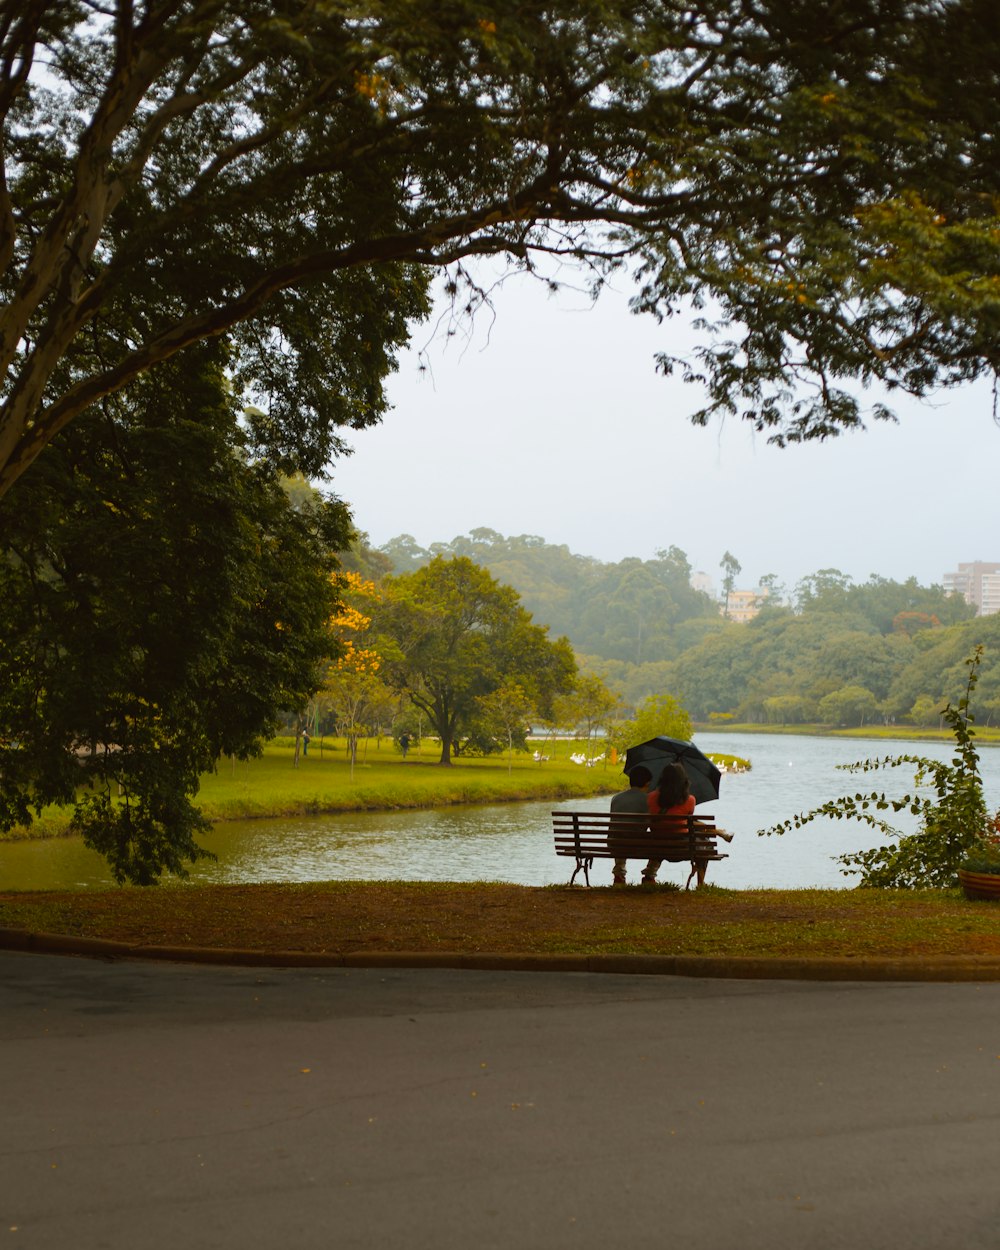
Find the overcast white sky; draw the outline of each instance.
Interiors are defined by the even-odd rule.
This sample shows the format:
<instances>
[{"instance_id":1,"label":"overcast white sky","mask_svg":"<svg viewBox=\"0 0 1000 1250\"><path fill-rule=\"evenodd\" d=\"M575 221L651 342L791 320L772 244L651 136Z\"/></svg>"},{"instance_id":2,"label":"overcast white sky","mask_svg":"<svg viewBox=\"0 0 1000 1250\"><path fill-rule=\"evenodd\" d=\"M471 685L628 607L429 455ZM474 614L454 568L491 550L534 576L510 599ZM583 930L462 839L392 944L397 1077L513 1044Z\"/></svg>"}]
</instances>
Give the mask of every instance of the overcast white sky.
<instances>
[{"instance_id":1,"label":"overcast white sky","mask_svg":"<svg viewBox=\"0 0 1000 1250\"><path fill-rule=\"evenodd\" d=\"M824 443L778 450L736 420L699 430L686 419L702 402L699 390L655 373L654 353L682 349L691 331L678 321L662 324L627 312L627 280L593 306L568 290L553 298L540 283L518 277L495 295L496 318L480 312L469 341L417 326L413 348L425 347L429 371L421 375L416 350L404 356L389 389L394 408L379 428L348 434L356 453L335 466L333 488L353 509L356 523L376 546L401 533L411 533L423 547L486 526L506 535L532 534L603 561L652 556L657 548L676 545L718 585L720 558L728 549L743 565L737 584L750 589L762 575L775 572L790 590L801 577L832 566L863 582L871 574L931 584L962 561L1000 560L1000 534L995 520L1000 438L987 385L943 395L930 405L900 401L900 425L879 425Z\"/></svg>"}]
</instances>

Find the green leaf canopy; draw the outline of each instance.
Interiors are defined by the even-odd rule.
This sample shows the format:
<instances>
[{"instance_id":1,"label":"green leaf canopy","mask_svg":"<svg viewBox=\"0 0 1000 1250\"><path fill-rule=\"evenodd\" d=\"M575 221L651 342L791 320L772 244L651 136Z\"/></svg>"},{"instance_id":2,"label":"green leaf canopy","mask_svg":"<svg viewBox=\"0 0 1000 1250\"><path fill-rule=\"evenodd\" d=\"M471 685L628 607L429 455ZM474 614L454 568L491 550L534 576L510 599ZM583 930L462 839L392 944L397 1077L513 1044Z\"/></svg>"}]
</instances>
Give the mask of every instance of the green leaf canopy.
<instances>
[{"instance_id":1,"label":"green leaf canopy","mask_svg":"<svg viewBox=\"0 0 1000 1250\"><path fill-rule=\"evenodd\" d=\"M58 432L94 403L189 345L223 334L232 340L234 376L258 402L257 446L311 472L338 450L336 427L376 421L385 406L381 386L411 319L425 314L427 273L450 265L456 310L476 306L483 293L463 284L462 262L474 255L501 255L530 268L544 252L590 265L595 287L619 264L637 269L636 307L663 317L691 304L703 311L701 350L680 362L666 343L659 365L683 370L708 396L696 419L735 412L782 441L825 436L862 419L849 381L926 391L996 370L999 338L1000 11L992 0L843 0L832 6L805 0L707 0L695 7L672 0L537 0L491 10L469 0L377 0L361 8L344 0L156 0L99 7L81 0L8 0L0 6L0 494L8 490Z\"/></svg>"},{"instance_id":2,"label":"green leaf canopy","mask_svg":"<svg viewBox=\"0 0 1000 1250\"><path fill-rule=\"evenodd\" d=\"M185 371L169 363L63 432L33 472L0 505L0 779L0 828L29 823L32 812L51 802L75 804L74 826L108 859L117 879L149 884L164 871L178 873L201 853L194 837L206 824L191 802L200 777L224 753L245 757L277 729L279 709L300 707L316 684L319 661L334 646L328 624L335 599L331 551L346 544L350 526L343 507L320 502L296 511L272 470L245 460L235 407L222 382L219 351L211 346L198 348Z\"/></svg>"}]
</instances>

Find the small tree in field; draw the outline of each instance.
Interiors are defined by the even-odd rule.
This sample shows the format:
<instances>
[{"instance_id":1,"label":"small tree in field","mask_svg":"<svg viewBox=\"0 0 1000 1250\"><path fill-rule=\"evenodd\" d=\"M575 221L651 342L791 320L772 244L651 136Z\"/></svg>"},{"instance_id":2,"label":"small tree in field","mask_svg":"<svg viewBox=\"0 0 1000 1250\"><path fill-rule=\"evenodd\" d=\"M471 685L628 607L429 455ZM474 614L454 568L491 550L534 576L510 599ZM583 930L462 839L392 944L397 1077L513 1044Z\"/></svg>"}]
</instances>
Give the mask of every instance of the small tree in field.
<instances>
[{"instance_id":1,"label":"small tree in field","mask_svg":"<svg viewBox=\"0 0 1000 1250\"><path fill-rule=\"evenodd\" d=\"M481 710L481 727L498 737L502 736L506 743L508 754L508 774L512 769L512 754L515 741L520 748L524 745L525 727L532 710L530 700L521 686L514 681L503 684L488 695L478 699Z\"/></svg>"},{"instance_id":2,"label":"small tree in field","mask_svg":"<svg viewBox=\"0 0 1000 1250\"><path fill-rule=\"evenodd\" d=\"M383 662L379 653L370 646L366 637L372 621L356 604L373 604L377 598L376 586L353 572L339 573L336 579L347 597L331 623L340 642L343 653L329 665L321 694L322 701L333 711L346 738L353 780L359 737L370 728L390 697L386 687L379 674Z\"/></svg>"},{"instance_id":3,"label":"small tree in field","mask_svg":"<svg viewBox=\"0 0 1000 1250\"><path fill-rule=\"evenodd\" d=\"M679 702L671 694L648 697L640 706L635 717L631 720L619 722L608 736L608 747L623 756L628 747L658 736L664 736L686 741L691 739L693 731L691 719Z\"/></svg>"},{"instance_id":4,"label":"small tree in field","mask_svg":"<svg viewBox=\"0 0 1000 1250\"><path fill-rule=\"evenodd\" d=\"M588 754L594 730L611 716L620 703L620 697L606 686L600 677L592 673L584 673L578 676L574 690L560 701L560 710L565 718L567 727L575 730L585 726Z\"/></svg>"}]
</instances>

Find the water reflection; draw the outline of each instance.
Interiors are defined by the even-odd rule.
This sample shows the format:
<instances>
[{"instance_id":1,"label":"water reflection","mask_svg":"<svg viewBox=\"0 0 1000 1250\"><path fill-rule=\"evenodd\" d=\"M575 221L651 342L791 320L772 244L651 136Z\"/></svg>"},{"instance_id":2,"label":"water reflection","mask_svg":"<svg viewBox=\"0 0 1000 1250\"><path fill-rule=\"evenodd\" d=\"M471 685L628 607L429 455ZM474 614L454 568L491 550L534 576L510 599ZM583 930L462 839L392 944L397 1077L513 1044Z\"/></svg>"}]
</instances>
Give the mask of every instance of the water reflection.
<instances>
[{"instance_id":1,"label":"water reflection","mask_svg":"<svg viewBox=\"0 0 1000 1250\"><path fill-rule=\"evenodd\" d=\"M549 801L417 811L355 813L227 823L217 826L205 843L220 858L194 866L192 880L225 883L354 879L449 880L497 880L536 886L567 881L573 864L553 854L550 813L554 807L606 807L607 797L563 803ZM702 749L748 756L754 764L751 773L725 776L719 800L700 809L714 815L719 825L736 832L729 859L711 867L709 880L729 888L850 886L831 857L876 843L876 836L856 823L825 821L777 838L758 838L756 831L832 797L862 788L859 780L836 770L838 764L910 751L942 759L951 755L947 745L755 735L697 735ZM105 886L111 879L102 860L76 839L0 844L0 882L21 889ZM1000 802L1000 751L983 749L983 774L991 807ZM902 793L912 776L905 770L864 779L864 787ZM661 875L682 884L688 872L685 865L665 865ZM591 878L597 885L611 881L608 861L597 864Z\"/></svg>"}]
</instances>

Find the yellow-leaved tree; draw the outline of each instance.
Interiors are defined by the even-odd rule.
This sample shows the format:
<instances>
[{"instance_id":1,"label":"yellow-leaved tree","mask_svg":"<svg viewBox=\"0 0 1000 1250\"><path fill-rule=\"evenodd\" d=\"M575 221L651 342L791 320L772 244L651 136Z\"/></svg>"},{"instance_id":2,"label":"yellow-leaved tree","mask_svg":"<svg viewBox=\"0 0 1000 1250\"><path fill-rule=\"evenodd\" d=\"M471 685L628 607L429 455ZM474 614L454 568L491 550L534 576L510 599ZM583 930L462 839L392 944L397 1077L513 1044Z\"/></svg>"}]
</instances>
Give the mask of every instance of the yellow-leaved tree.
<instances>
[{"instance_id":1,"label":"yellow-leaved tree","mask_svg":"<svg viewBox=\"0 0 1000 1250\"><path fill-rule=\"evenodd\" d=\"M391 715L397 700L381 678L382 657L370 643L371 611L380 598L376 584L354 572L339 572L333 576L343 597L341 606L330 622L341 645L341 654L328 664L323 685L318 694L319 701L333 712L341 732L346 736L353 779L359 738Z\"/></svg>"}]
</instances>

